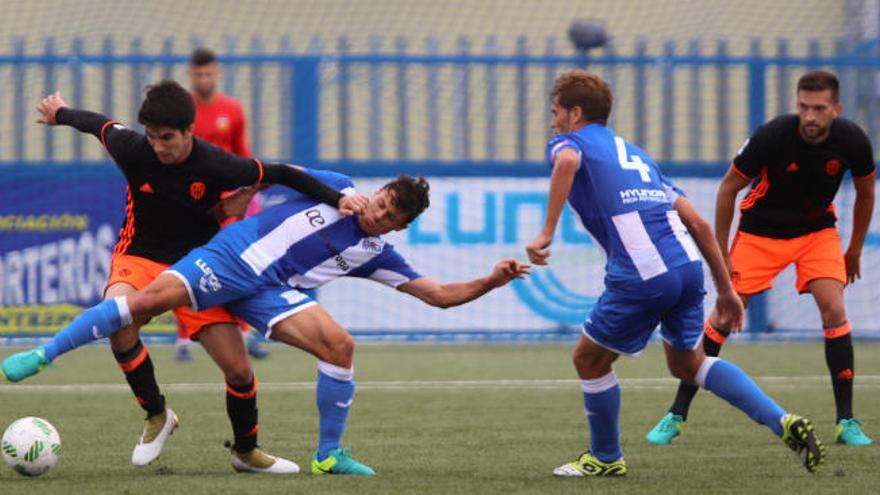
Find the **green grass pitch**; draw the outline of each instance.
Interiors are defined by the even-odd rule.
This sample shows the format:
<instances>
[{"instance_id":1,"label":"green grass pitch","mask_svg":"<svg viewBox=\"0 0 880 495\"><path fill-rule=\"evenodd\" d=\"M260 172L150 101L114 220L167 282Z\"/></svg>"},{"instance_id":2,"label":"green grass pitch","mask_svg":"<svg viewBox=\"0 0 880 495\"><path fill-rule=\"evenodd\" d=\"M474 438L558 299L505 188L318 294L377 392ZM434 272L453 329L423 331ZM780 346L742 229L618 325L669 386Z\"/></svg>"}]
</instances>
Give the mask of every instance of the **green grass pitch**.
<instances>
[{"instance_id":1,"label":"green grass pitch","mask_svg":"<svg viewBox=\"0 0 880 495\"><path fill-rule=\"evenodd\" d=\"M0 465L0 493L148 493L152 494L291 493L349 494L424 493L627 493L675 494L742 493L878 493L880 489L880 445L856 448L833 444L834 407L821 343L733 343L725 347L722 355L743 367L788 410L812 418L819 437L829 445L827 462L815 476L805 472L796 456L765 428L755 425L744 415L704 391L696 399L685 433L669 447L651 447L642 438L670 404L676 385L667 373L660 346L653 343L639 359L621 358L616 367L623 389L622 438L630 474L624 479L554 479L551 469L572 459L588 445L582 400L570 361L571 344L467 345L361 345L356 352L357 393L344 443L352 446L355 456L378 471L375 478L314 477L306 474L282 477L233 473L223 441L231 438L220 375L203 351L196 351L194 363L175 363L171 347L156 346L150 350L169 405L178 412L182 423L157 462L143 469L130 466L130 452L140 433L142 416L105 346L91 346L58 359L57 366L21 385L0 385L0 422L4 426L21 416L36 415L50 420L62 435L63 451L59 465L43 478L27 479ZM259 379L260 443L267 451L290 458L306 470L316 442L317 418L314 402L315 360L302 352L276 345L269 359L255 364ZM880 343L857 343L855 410L869 435L880 441ZM0 357L18 349L2 348Z\"/></svg>"}]
</instances>

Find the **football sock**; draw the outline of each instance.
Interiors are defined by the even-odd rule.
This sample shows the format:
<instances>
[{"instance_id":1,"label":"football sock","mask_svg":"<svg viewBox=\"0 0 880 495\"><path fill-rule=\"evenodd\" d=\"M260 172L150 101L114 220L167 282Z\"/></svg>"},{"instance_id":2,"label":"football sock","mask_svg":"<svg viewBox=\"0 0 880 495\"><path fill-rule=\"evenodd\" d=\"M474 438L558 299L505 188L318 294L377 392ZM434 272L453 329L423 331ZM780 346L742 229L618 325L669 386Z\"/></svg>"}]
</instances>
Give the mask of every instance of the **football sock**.
<instances>
[{"instance_id":1,"label":"football sock","mask_svg":"<svg viewBox=\"0 0 880 495\"><path fill-rule=\"evenodd\" d=\"M706 357L698 372L695 380L701 387L705 388L747 414L755 421L768 427L780 437L783 433L782 426L779 419L787 413L773 399L768 396L739 368L733 364L716 357Z\"/></svg>"},{"instance_id":2,"label":"football sock","mask_svg":"<svg viewBox=\"0 0 880 495\"><path fill-rule=\"evenodd\" d=\"M125 296L112 299L106 300L84 311L67 326L54 335L51 341L41 347L49 361L53 361L56 357L95 340L111 335L123 327L132 323L132 319Z\"/></svg>"},{"instance_id":3,"label":"football sock","mask_svg":"<svg viewBox=\"0 0 880 495\"><path fill-rule=\"evenodd\" d=\"M681 416L686 421L690 406L692 401L699 389L698 386L681 381L673 403L668 412ZM721 348L727 337L714 328L707 319L704 325L704 335L702 341L704 351L707 356L716 357L720 354Z\"/></svg>"},{"instance_id":4,"label":"football sock","mask_svg":"<svg viewBox=\"0 0 880 495\"><path fill-rule=\"evenodd\" d=\"M319 423L319 436L318 457L319 461L324 460L331 450L339 448L342 436L345 429L348 413L353 400L355 385L353 379L353 368L342 368L319 360L316 394L316 400L320 418Z\"/></svg>"},{"instance_id":5,"label":"football sock","mask_svg":"<svg viewBox=\"0 0 880 495\"><path fill-rule=\"evenodd\" d=\"M854 369L854 355L849 321L835 327L825 329L825 356L827 366L830 372L837 412L837 422L843 419L851 419L853 415L852 409Z\"/></svg>"},{"instance_id":6,"label":"football sock","mask_svg":"<svg viewBox=\"0 0 880 495\"><path fill-rule=\"evenodd\" d=\"M130 387L139 405L147 412L147 416L151 417L162 413L165 409L165 402L155 378L154 368L147 348L140 339L131 350L113 354L119 367L123 372Z\"/></svg>"},{"instance_id":7,"label":"football sock","mask_svg":"<svg viewBox=\"0 0 880 495\"><path fill-rule=\"evenodd\" d=\"M604 462L612 462L623 456L623 452L619 442L619 415L621 404L621 390L613 371L604 376L596 379L581 379L581 386L590 432L590 450L595 457Z\"/></svg>"},{"instance_id":8,"label":"football sock","mask_svg":"<svg viewBox=\"0 0 880 495\"><path fill-rule=\"evenodd\" d=\"M228 416L232 425L234 436L234 450L240 453L247 453L257 447L257 435L259 430L258 415L256 404L257 380L255 375L248 384L241 386L236 386L226 383L226 403Z\"/></svg>"}]
</instances>

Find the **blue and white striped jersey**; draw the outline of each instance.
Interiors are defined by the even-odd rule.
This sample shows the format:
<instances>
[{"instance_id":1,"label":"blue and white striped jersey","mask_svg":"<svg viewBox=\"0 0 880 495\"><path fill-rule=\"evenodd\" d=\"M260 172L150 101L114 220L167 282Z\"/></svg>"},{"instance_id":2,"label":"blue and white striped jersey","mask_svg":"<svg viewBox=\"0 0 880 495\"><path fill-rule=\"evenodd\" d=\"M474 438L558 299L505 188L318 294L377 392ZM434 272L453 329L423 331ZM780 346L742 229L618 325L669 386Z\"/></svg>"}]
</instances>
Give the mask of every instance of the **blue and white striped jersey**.
<instances>
[{"instance_id":1,"label":"blue and white striped jersey","mask_svg":"<svg viewBox=\"0 0 880 495\"><path fill-rule=\"evenodd\" d=\"M646 280L666 272L670 269L700 259L698 250L672 204L683 192L662 175L657 165L646 152L617 136L611 129L599 124L590 124L573 133L559 134L550 141L547 148L547 159L552 167L559 152L565 149L573 149L580 157L580 167L576 173L568 200L587 229L607 254L606 285L637 280Z\"/></svg>"},{"instance_id":2,"label":"blue and white striped jersey","mask_svg":"<svg viewBox=\"0 0 880 495\"><path fill-rule=\"evenodd\" d=\"M225 253L234 253L235 260L244 271L272 283L282 283L296 289L312 289L343 276L366 278L394 287L421 277L390 244L377 236L370 236L359 227L356 217L343 217L337 209L300 195L295 195L288 201L268 209L257 215L231 225L217 234L205 248L219 250ZM345 193L354 193L354 187L349 177L334 172L311 169L306 171L334 188Z\"/></svg>"}]
</instances>

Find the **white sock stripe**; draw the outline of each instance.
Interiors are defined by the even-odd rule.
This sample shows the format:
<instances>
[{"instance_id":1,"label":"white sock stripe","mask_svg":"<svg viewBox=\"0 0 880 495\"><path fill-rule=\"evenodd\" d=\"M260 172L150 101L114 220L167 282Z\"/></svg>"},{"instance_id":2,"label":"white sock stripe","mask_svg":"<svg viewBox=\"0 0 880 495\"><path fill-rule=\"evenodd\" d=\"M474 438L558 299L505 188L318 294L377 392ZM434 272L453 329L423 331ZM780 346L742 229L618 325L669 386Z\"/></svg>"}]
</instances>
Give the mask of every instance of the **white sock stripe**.
<instances>
[{"instance_id":1,"label":"white sock stripe","mask_svg":"<svg viewBox=\"0 0 880 495\"><path fill-rule=\"evenodd\" d=\"M319 360L317 365L318 371L337 380L344 381L352 381L354 372L353 368L344 368Z\"/></svg>"},{"instance_id":2,"label":"white sock stripe","mask_svg":"<svg viewBox=\"0 0 880 495\"><path fill-rule=\"evenodd\" d=\"M602 377L595 379L580 380L580 388L585 393L597 394L603 392L612 388L618 384L618 381L614 370Z\"/></svg>"},{"instance_id":3,"label":"white sock stripe","mask_svg":"<svg viewBox=\"0 0 880 495\"><path fill-rule=\"evenodd\" d=\"M114 300L116 304L122 326L126 326L131 324L133 320L130 310L127 303L127 296L121 296L119 297L115 297Z\"/></svg>"},{"instance_id":4,"label":"white sock stripe","mask_svg":"<svg viewBox=\"0 0 880 495\"><path fill-rule=\"evenodd\" d=\"M720 360L720 358L714 357L706 357L700 367L695 377L695 381L698 386L705 389L705 380L711 367L718 361Z\"/></svg>"}]
</instances>

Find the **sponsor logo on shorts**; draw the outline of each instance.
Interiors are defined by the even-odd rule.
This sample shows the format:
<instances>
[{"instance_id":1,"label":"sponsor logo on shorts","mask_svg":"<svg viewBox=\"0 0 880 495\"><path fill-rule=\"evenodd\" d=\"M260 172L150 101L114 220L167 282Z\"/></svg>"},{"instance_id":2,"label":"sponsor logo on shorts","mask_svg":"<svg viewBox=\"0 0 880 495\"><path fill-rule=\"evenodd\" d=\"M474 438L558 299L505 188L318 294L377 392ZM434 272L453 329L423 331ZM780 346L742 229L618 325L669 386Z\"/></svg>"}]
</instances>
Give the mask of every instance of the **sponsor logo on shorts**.
<instances>
[{"instance_id":1,"label":"sponsor logo on shorts","mask_svg":"<svg viewBox=\"0 0 880 495\"><path fill-rule=\"evenodd\" d=\"M118 271L118 275L121 277L127 277L131 275L132 273L131 269L126 268L122 268Z\"/></svg>"},{"instance_id":2,"label":"sponsor logo on shorts","mask_svg":"<svg viewBox=\"0 0 880 495\"><path fill-rule=\"evenodd\" d=\"M195 261L196 266L200 269L203 274L200 278L199 283L199 287L202 292L218 292L222 287L212 268L205 263L201 258L200 258Z\"/></svg>"}]
</instances>

